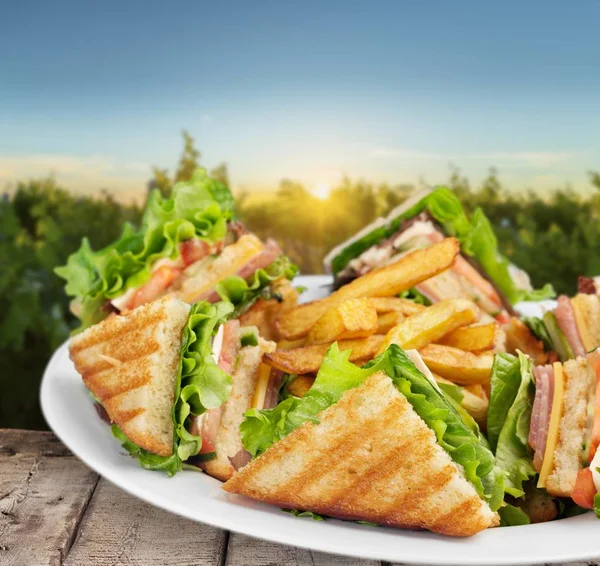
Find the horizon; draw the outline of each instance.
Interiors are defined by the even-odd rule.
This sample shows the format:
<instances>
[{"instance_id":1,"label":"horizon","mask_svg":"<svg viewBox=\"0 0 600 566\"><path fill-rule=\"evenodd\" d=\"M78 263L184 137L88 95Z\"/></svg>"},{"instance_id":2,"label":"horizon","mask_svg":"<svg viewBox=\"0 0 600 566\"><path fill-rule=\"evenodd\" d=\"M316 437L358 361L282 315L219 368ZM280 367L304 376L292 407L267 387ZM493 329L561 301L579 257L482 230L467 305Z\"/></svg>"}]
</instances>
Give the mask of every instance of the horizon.
<instances>
[{"instance_id":1,"label":"horizon","mask_svg":"<svg viewBox=\"0 0 600 566\"><path fill-rule=\"evenodd\" d=\"M181 148L181 129L190 131L208 169L227 162L233 190L266 193L276 190L282 178L302 182L312 193L324 193L346 176L379 184L442 184L450 178L452 163L476 187L494 166L504 186L515 191L571 187L578 192L591 192L587 171L600 168L600 149L596 133L600 128L600 76L595 72L600 43L594 26L600 16L600 4L586 0L573 9L559 2L505 2L501 6L481 5L471 0L451 5L444 3L335 2L295 5L231 3L227 5L182 4L177 8L152 1L84 6L72 1L55 3L23 2L5 9L6 20L13 23L0 37L0 47L12 55L0 61L4 83L0 99L0 186L53 173L58 183L73 191L89 194L104 188L122 200L142 197L154 166L174 171Z\"/></svg>"}]
</instances>

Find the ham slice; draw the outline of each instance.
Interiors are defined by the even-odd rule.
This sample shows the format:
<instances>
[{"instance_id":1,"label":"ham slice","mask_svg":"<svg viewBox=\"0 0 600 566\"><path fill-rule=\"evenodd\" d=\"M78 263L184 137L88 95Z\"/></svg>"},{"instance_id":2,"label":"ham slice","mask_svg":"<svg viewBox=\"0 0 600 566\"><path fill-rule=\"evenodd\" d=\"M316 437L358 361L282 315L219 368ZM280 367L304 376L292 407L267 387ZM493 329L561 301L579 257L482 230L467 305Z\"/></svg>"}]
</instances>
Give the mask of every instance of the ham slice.
<instances>
[{"instance_id":1,"label":"ham slice","mask_svg":"<svg viewBox=\"0 0 600 566\"><path fill-rule=\"evenodd\" d=\"M563 333L573 352L576 357L585 356L586 351L580 337L571 303L567 296L562 295L558 299L558 307L553 311L558 325L560 329Z\"/></svg>"},{"instance_id":2,"label":"ham slice","mask_svg":"<svg viewBox=\"0 0 600 566\"><path fill-rule=\"evenodd\" d=\"M554 391L554 371L551 365L539 366L534 368L533 373L535 378L536 392L532 410L532 414L528 441L534 452L533 464L536 471L540 471L544 458L553 401Z\"/></svg>"}]
</instances>

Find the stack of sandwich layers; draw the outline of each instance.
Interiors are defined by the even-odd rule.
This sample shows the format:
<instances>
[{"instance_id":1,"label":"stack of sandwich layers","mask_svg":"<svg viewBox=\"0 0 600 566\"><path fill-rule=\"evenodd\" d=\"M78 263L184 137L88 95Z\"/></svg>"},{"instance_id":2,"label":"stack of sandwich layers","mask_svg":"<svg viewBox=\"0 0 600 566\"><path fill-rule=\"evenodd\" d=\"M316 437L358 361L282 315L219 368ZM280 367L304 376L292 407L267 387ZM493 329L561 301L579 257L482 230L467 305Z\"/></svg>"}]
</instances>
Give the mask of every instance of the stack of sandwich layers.
<instances>
[{"instance_id":1,"label":"stack of sandwich layers","mask_svg":"<svg viewBox=\"0 0 600 566\"><path fill-rule=\"evenodd\" d=\"M279 506L344 519L467 537L491 526L548 520L562 515L570 497L583 508L600 508L597 500L600 421L596 389L599 356L588 351L600 345L600 306L596 295L561 298L552 323L527 321L535 335L513 315L512 303L525 297L539 298L547 292L534 292L525 278L498 254L495 239L482 212L468 219L453 195L443 188L418 197L331 253L329 259L340 288L324 300L297 306L298 292L289 284L296 271L274 242L263 243L234 220L230 194L201 173L192 182L175 188L171 199L154 196L139 231L126 231L120 241L97 253L84 245L60 271L79 306L83 331L71 340L70 355L86 386L106 412L116 437L144 468L173 474L191 465L225 482L225 490Z\"/></svg>"}]
</instances>

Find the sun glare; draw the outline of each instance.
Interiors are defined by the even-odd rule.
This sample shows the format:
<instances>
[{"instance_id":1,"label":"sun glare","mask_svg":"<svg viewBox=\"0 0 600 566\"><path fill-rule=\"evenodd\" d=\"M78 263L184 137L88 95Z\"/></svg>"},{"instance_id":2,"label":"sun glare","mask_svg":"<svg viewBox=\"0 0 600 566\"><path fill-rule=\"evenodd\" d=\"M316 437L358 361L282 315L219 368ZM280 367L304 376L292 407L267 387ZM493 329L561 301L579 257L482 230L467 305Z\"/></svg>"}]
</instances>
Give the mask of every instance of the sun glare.
<instances>
[{"instance_id":1,"label":"sun glare","mask_svg":"<svg viewBox=\"0 0 600 566\"><path fill-rule=\"evenodd\" d=\"M331 185L327 183L317 183L310 191L315 197L321 200L327 199L331 190Z\"/></svg>"}]
</instances>

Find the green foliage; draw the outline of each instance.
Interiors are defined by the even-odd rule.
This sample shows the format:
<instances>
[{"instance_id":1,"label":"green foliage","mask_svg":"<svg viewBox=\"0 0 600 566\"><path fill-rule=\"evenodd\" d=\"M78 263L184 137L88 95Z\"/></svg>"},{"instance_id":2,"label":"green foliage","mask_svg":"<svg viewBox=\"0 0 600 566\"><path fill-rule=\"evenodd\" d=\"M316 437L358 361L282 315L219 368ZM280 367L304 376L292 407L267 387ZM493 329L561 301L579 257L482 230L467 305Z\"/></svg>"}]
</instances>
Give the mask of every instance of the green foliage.
<instances>
[{"instance_id":1,"label":"green foliage","mask_svg":"<svg viewBox=\"0 0 600 566\"><path fill-rule=\"evenodd\" d=\"M0 426L41 428L45 426L38 407L38 389L43 370L54 349L66 338L76 322L70 314L62 281L52 272L55 266L64 264L68 256L79 247L82 237L87 236L93 249L100 249L119 237L124 223L140 224L140 205L122 203L103 190L95 198L71 193L58 186L53 178L20 182L0 202ZM536 287L551 281L557 292L575 293L577 275L600 275L600 174L590 171L590 185L599 190L584 196L576 194L567 187L543 195L509 192L502 185L494 169L480 186L474 189L456 168L447 183L460 198L469 214L479 207L484 209L496 231L502 252L512 261L528 270ZM346 178L324 200L315 196L302 185L289 180L282 181L278 190L265 196L242 194L237 197L237 210L241 220L262 238L274 237L305 274L322 272L322 258L334 246L353 234L366 224L401 203L415 188L405 185L372 184L362 180L354 182ZM184 132L185 149L173 176L165 170L155 169L153 184L168 196L175 180L188 180L201 159L192 138ZM227 166L221 165L210 173L226 185L228 180Z\"/></svg>"},{"instance_id":2,"label":"green foliage","mask_svg":"<svg viewBox=\"0 0 600 566\"><path fill-rule=\"evenodd\" d=\"M18 183L11 197L6 196L0 203L0 426L31 428L44 428L44 421L39 411L38 400L39 382L44 368L53 350L65 340L74 322L68 311L68 299L64 293L63 283L53 272L54 267L65 262L68 255L78 247L82 237L88 235L94 247L102 247L118 236L125 221L138 222L141 210L138 206L121 204L105 192L96 197L77 197L60 188L52 178Z\"/></svg>"}]
</instances>

